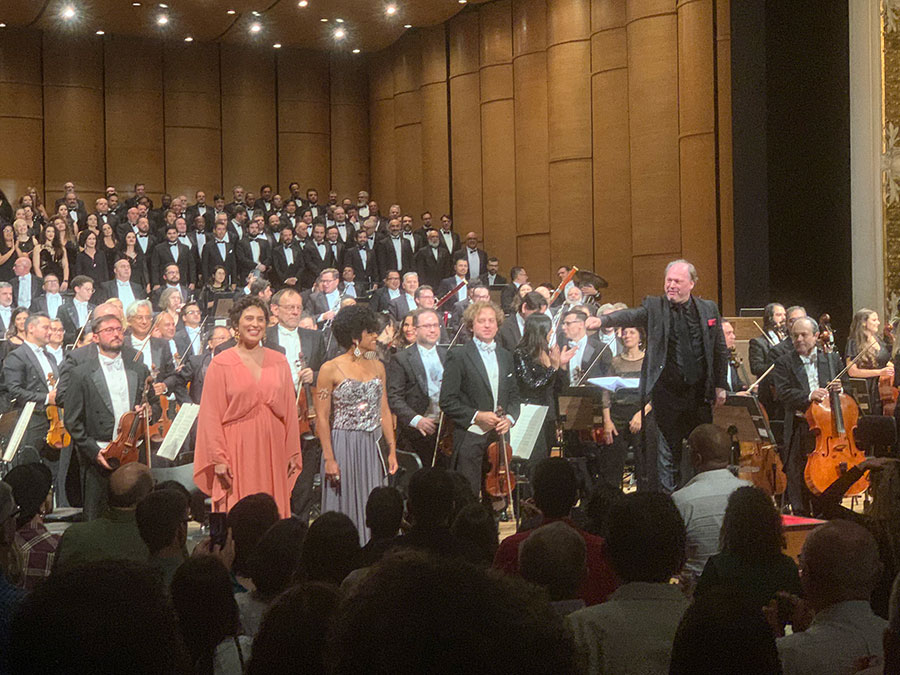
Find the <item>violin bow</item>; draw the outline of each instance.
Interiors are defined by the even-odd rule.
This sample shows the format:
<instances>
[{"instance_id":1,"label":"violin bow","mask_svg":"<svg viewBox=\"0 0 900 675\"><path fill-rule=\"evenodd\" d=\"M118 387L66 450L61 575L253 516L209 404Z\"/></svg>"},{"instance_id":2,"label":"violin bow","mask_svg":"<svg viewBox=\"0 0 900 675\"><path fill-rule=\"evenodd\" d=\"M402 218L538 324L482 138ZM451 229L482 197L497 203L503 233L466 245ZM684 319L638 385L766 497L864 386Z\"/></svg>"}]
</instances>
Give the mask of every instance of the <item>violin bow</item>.
<instances>
[{"instance_id":1,"label":"violin bow","mask_svg":"<svg viewBox=\"0 0 900 675\"><path fill-rule=\"evenodd\" d=\"M147 344L148 344L153 332L157 326L159 321L164 313L161 311L156 317L151 325L150 329L146 337L142 342L141 347L137 350L132 362L137 362L141 356L142 353Z\"/></svg>"},{"instance_id":2,"label":"violin bow","mask_svg":"<svg viewBox=\"0 0 900 675\"><path fill-rule=\"evenodd\" d=\"M575 386L582 386L587 377L591 370L605 351L609 348L612 343L608 341L593 360L590 365L583 373L581 377Z\"/></svg>"},{"instance_id":3,"label":"violin bow","mask_svg":"<svg viewBox=\"0 0 900 675\"><path fill-rule=\"evenodd\" d=\"M873 341L865 348L860 350L860 351L843 370L842 370L827 384L830 385L839 381L842 376L849 371L849 369L853 366L868 352L874 347L878 345L877 341Z\"/></svg>"},{"instance_id":4,"label":"violin bow","mask_svg":"<svg viewBox=\"0 0 900 675\"><path fill-rule=\"evenodd\" d=\"M78 333L74 342L69 347L73 348L77 345L81 338L83 334L85 328L87 324L91 319L92 314L95 308L91 308L86 316L85 322L81 327Z\"/></svg>"},{"instance_id":5,"label":"violin bow","mask_svg":"<svg viewBox=\"0 0 900 675\"><path fill-rule=\"evenodd\" d=\"M774 347L777 343L771 337L759 324L756 320L753 320L753 324L757 327L760 332L770 345Z\"/></svg>"},{"instance_id":6,"label":"violin bow","mask_svg":"<svg viewBox=\"0 0 900 675\"><path fill-rule=\"evenodd\" d=\"M206 323L210 316L209 313L201 323L197 331L194 336L191 340L189 344L185 354L181 356L176 365L176 370L182 366L183 362L189 353L190 353L197 338L203 330Z\"/></svg>"},{"instance_id":7,"label":"violin bow","mask_svg":"<svg viewBox=\"0 0 900 675\"><path fill-rule=\"evenodd\" d=\"M755 382L748 386L747 391L752 392L760 383L760 382L772 372L775 366L774 362Z\"/></svg>"}]
</instances>

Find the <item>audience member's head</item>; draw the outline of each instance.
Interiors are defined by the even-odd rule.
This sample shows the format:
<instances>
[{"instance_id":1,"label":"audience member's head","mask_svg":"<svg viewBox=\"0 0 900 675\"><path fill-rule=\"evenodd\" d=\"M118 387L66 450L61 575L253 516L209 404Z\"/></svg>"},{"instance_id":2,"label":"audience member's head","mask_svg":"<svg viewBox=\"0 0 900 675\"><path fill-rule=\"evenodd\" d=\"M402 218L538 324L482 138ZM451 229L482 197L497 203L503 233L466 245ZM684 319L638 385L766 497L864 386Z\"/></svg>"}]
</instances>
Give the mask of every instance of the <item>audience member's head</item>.
<instances>
[{"instance_id":1,"label":"audience member's head","mask_svg":"<svg viewBox=\"0 0 900 675\"><path fill-rule=\"evenodd\" d=\"M109 477L108 498L110 507L124 509L134 509L138 503L153 490L153 480L149 468L144 464L137 461L124 465L112 472Z\"/></svg>"},{"instance_id":2,"label":"audience member's head","mask_svg":"<svg viewBox=\"0 0 900 675\"><path fill-rule=\"evenodd\" d=\"M341 598L339 590L332 585L324 583L308 583L288 590L279 596L267 610L253 643L251 657L247 666L247 675L293 675L300 672L314 675L325 672L324 651L333 616L337 609Z\"/></svg>"},{"instance_id":3,"label":"audience member's head","mask_svg":"<svg viewBox=\"0 0 900 675\"><path fill-rule=\"evenodd\" d=\"M845 520L834 520L815 528L805 541L800 556L800 579L805 596L814 610L819 611L836 603L853 600L868 600L880 575L882 567L876 542L871 533L861 525Z\"/></svg>"},{"instance_id":4,"label":"audience member's head","mask_svg":"<svg viewBox=\"0 0 900 675\"><path fill-rule=\"evenodd\" d=\"M144 564L127 561L99 561L59 571L53 574L27 597L12 621L9 661L13 673L44 673L63 672L75 675L92 675L102 673L127 673L152 675L189 672L188 660L176 620L158 572Z\"/></svg>"},{"instance_id":5,"label":"audience member's head","mask_svg":"<svg viewBox=\"0 0 900 675\"><path fill-rule=\"evenodd\" d=\"M779 675L782 671L773 633L760 608L748 604L740 597L724 589L717 589L696 599L683 616L673 643L669 674L674 675L712 675L729 674L754 675Z\"/></svg>"},{"instance_id":6,"label":"audience member's head","mask_svg":"<svg viewBox=\"0 0 900 675\"><path fill-rule=\"evenodd\" d=\"M498 525L490 508L480 503L472 503L463 507L457 514L451 527L451 533L457 541L463 545L466 559L473 564L488 566L492 564L499 545L499 536Z\"/></svg>"},{"instance_id":7,"label":"audience member's head","mask_svg":"<svg viewBox=\"0 0 900 675\"><path fill-rule=\"evenodd\" d=\"M151 555L155 555L168 548L178 551L185 545L187 538L187 524L189 517L189 503L182 493L172 489L154 490L138 503L136 511L136 521L139 532Z\"/></svg>"},{"instance_id":8,"label":"audience member's head","mask_svg":"<svg viewBox=\"0 0 900 675\"><path fill-rule=\"evenodd\" d=\"M519 570L523 579L547 590L551 600L556 601L571 599L577 597L579 587L587 575L586 560L586 546L583 538L576 530L562 522L557 521L537 528L519 545L518 558Z\"/></svg>"},{"instance_id":9,"label":"audience member's head","mask_svg":"<svg viewBox=\"0 0 900 675\"><path fill-rule=\"evenodd\" d=\"M666 583L681 570L685 559L685 528L682 518L670 496L659 493L638 492L625 495L619 504L613 506L609 514L607 544L611 565L624 583L637 582Z\"/></svg>"},{"instance_id":10,"label":"audience member's head","mask_svg":"<svg viewBox=\"0 0 900 675\"><path fill-rule=\"evenodd\" d=\"M31 521L37 515L43 512L44 505L50 493L52 482L52 475L49 468L39 462L20 464L10 470L2 480L12 488L12 494L20 512L16 517L16 527L20 528Z\"/></svg>"},{"instance_id":11,"label":"audience member's head","mask_svg":"<svg viewBox=\"0 0 900 675\"><path fill-rule=\"evenodd\" d=\"M721 428L712 424L701 424L691 433L688 440L691 451L691 460L696 472L700 472L727 468L731 455L731 440L728 434Z\"/></svg>"},{"instance_id":12,"label":"audience member's head","mask_svg":"<svg viewBox=\"0 0 900 675\"><path fill-rule=\"evenodd\" d=\"M411 477L408 490L409 494L408 507L414 526L430 528L450 525L450 519L453 512L454 486L453 481L446 470L439 467L419 469Z\"/></svg>"},{"instance_id":13,"label":"audience member's head","mask_svg":"<svg viewBox=\"0 0 900 675\"><path fill-rule=\"evenodd\" d=\"M884 657L884 675L892 675L900 673L900 574L898 574L892 585L888 609L889 624L885 631L883 639Z\"/></svg>"},{"instance_id":14,"label":"audience member's head","mask_svg":"<svg viewBox=\"0 0 900 675\"><path fill-rule=\"evenodd\" d=\"M372 540L389 539L397 535L403 516L403 498L399 491L391 487L381 486L373 489L368 497L366 505L366 525L370 528Z\"/></svg>"},{"instance_id":15,"label":"audience member's head","mask_svg":"<svg viewBox=\"0 0 900 675\"><path fill-rule=\"evenodd\" d=\"M226 638L237 635L241 628L238 608L233 593L233 586L229 572L217 557L208 555L190 557L176 570L170 586L171 597L184 643L190 655L196 673L213 673L213 655L218 644Z\"/></svg>"},{"instance_id":16,"label":"audience member's head","mask_svg":"<svg viewBox=\"0 0 900 675\"><path fill-rule=\"evenodd\" d=\"M775 507L772 499L761 490L752 486L737 488L729 497L721 531L721 539L722 549L738 556L746 561L766 560L780 555L784 544L781 516Z\"/></svg>"},{"instance_id":17,"label":"audience member's head","mask_svg":"<svg viewBox=\"0 0 900 675\"><path fill-rule=\"evenodd\" d=\"M277 522L268 529L257 544L249 563L251 579L258 594L265 599L273 598L289 586L299 566L301 553L308 528L301 520L294 518L286 518Z\"/></svg>"},{"instance_id":18,"label":"audience member's head","mask_svg":"<svg viewBox=\"0 0 900 675\"><path fill-rule=\"evenodd\" d=\"M605 538L607 534L609 513L613 506L619 503L624 495L620 489L608 484L599 484L593 491L585 509L586 521L584 528L588 532Z\"/></svg>"},{"instance_id":19,"label":"audience member's head","mask_svg":"<svg viewBox=\"0 0 900 675\"><path fill-rule=\"evenodd\" d=\"M235 557L232 569L234 573L243 576L249 576L249 561L256 546L263 535L280 517L277 505L273 497L265 493L256 493L243 498L236 503L229 512L227 518L227 527L231 529L235 548Z\"/></svg>"},{"instance_id":20,"label":"audience member's head","mask_svg":"<svg viewBox=\"0 0 900 675\"><path fill-rule=\"evenodd\" d=\"M435 559L419 554L405 552L388 556L360 586L352 600L342 604L335 617L329 645L329 656L336 674L368 672L379 673L420 673L424 672L467 673L499 668L510 673L577 672L575 650L571 637L539 592L518 579L496 576L469 564Z\"/></svg>"},{"instance_id":21,"label":"audience member's head","mask_svg":"<svg viewBox=\"0 0 900 675\"><path fill-rule=\"evenodd\" d=\"M309 528L303 547L300 560L301 564L298 576L309 582L319 581L339 585L353 568L354 561L360 550L359 534L356 527L347 515L337 512L326 512L314 521Z\"/></svg>"},{"instance_id":22,"label":"audience member's head","mask_svg":"<svg viewBox=\"0 0 900 675\"><path fill-rule=\"evenodd\" d=\"M546 519L556 519L568 517L577 500L577 481L574 470L566 459L556 457L543 459L535 469L533 480L534 500L536 505L541 511Z\"/></svg>"}]
</instances>

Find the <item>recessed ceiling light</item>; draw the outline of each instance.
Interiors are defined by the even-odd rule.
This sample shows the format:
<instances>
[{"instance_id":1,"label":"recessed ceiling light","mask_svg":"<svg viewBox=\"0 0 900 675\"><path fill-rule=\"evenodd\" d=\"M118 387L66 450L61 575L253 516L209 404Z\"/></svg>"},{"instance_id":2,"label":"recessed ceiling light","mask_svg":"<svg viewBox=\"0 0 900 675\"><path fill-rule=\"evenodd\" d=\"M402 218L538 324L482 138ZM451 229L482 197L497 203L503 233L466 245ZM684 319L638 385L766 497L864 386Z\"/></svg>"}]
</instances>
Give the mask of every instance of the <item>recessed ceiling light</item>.
<instances>
[{"instance_id":1,"label":"recessed ceiling light","mask_svg":"<svg viewBox=\"0 0 900 675\"><path fill-rule=\"evenodd\" d=\"M142 3L140 2L134 1L136 2L132 2L132 6L135 7L140 7Z\"/></svg>"},{"instance_id":2,"label":"recessed ceiling light","mask_svg":"<svg viewBox=\"0 0 900 675\"><path fill-rule=\"evenodd\" d=\"M335 30L333 34L334 38L339 40L344 38L346 34L344 30L340 28L339 28Z\"/></svg>"},{"instance_id":3,"label":"recessed ceiling light","mask_svg":"<svg viewBox=\"0 0 900 675\"><path fill-rule=\"evenodd\" d=\"M260 12L253 10L251 13L253 16L258 17L260 16Z\"/></svg>"},{"instance_id":4,"label":"recessed ceiling light","mask_svg":"<svg viewBox=\"0 0 900 675\"><path fill-rule=\"evenodd\" d=\"M337 18L334 20L338 23L342 23L345 21L341 18Z\"/></svg>"},{"instance_id":5,"label":"recessed ceiling light","mask_svg":"<svg viewBox=\"0 0 900 675\"><path fill-rule=\"evenodd\" d=\"M326 18L322 18L321 17L320 22L327 22L330 20Z\"/></svg>"},{"instance_id":6,"label":"recessed ceiling light","mask_svg":"<svg viewBox=\"0 0 900 675\"><path fill-rule=\"evenodd\" d=\"M466 4L467 0L458 0L459 4Z\"/></svg>"},{"instance_id":7,"label":"recessed ceiling light","mask_svg":"<svg viewBox=\"0 0 900 675\"><path fill-rule=\"evenodd\" d=\"M236 14L236 10L232 9L228 9L226 13L230 15L232 15Z\"/></svg>"},{"instance_id":8,"label":"recessed ceiling light","mask_svg":"<svg viewBox=\"0 0 900 675\"><path fill-rule=\"evenodd\" d=\"M162 26L166 25L169 21L169 20L168 16L164 14L160 14L157 18L156 21L158 25Z\"/></svg>"},{"instance_id":9,"label":"recessed ceiling light","mask_svg":"<svg viewBox=\"0 0 900 675\"><path fill-rule=\"evenodd\" d=\"M394 5L388 5L385 10L386 14L390 16L394 15L397 11L397 7Z\"/></svg>"},{"instance_id":10,"label":"recessed ceiling light","mask_svg":"<svg viewBox=\"0 0 900 675\"><path fill-rule=\"evenodd\" d=\"M101 36L105 34L105 31L101 30L98 30L94 32L96 33L94 34L99 35Z\"/></svg>"},{"instance_id":11,"label":"recessed ceiling light","mask_svg":"<svg viewBox=\"0 0 900 675\"><path fill-rule=\"evenodd\" d=\"M249 29L251 33L256 34L260 32L262 28L261 24L258 22L254 22L250 25Z\"/></svg>"},{"instance_id":12,"label":"recessed ceiling light","mask_svg":"<svg viewBox=\"0 0 900 675\"><path fill-rule=\"evenodd\" d=\"M0 28L4 28L8 25L5 23L0 23Z\"/></svg>"},{"instance_id":13,"label":"recessed ceiling light","mask_svg":"<svg viewBox=\"0 0 900 675\"><path fill-rule=\"evenodd\" d=\"M281 43L274 43L272 48L279 49L282 47Z\"/></svg>"},{"instance_id":14,"label":"recessed ceiling light","mask_svg":"<svg viewBox=\"0 0 900 675\"><path fill-rule=\"evenodd\" d=\"M189 43L194 41L194 39L192 36L188 36L184 38L184 42L185 42Z\"/></svg>"},{"instance_id":15,"label":"recessed ceiling light","mask_svg":"<svg viewBox=\"0 0 900 675\"><path fill-rule=\"evenodd\" d=\"M62 9L61 15L63 19L69 20L75 17L76 13L75 9L71 5L67 5Z\"/></svg>"},{"instance_id":16,"label":"recessed ceiling light","mask_svg":"<svg viewBox=\"0 0 900 675\"><path fill-rule=\"evenodd\" d=\"M361 50L358 48L356 48L352 50L352 53L357 54L359 54Z\"/></svg>"},{"instance_id":17,"label":"recessed ceiling light","mask_svg":"<svg viewBox=\"0 0 900 675\"><path fill-rule=\"evenodd\" d=\"M298 6L302 8L308 6L308 0L301 0L298 2Z\"/></svg>"},{"instance_id":18,"label":"recessed ceiling light","mask_svg":"<svg viewBox=\"0 0 900 675\"><path fill-rule=\"evenodd\" d=\"M165 9L169 8L168 4L164 3L160 3L159 2L158 7Z\"/></svg>"},{"instance_id":19,"label":"recessed ceiling light","mask_svg":"<svg viewBox=\"0 0 900 675\"><path fill-rule=\"evenodd\" d=\"M410 24L405 24L404 27L405 28L407 29L412 28L412 25Z\"/></svg>"}]
</instances>

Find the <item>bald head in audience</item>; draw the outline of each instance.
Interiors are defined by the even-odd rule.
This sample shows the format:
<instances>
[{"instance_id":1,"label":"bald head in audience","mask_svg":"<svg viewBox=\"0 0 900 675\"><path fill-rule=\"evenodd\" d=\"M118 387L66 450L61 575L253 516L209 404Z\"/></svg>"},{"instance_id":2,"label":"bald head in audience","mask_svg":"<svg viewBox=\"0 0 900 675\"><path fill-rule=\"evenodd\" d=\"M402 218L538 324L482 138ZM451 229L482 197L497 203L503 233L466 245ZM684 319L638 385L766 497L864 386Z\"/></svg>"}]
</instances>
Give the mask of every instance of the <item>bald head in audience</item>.
<instances>
[{"instance_id":1,"label":"bald head in audience","mask_svg":"<svg viewBox=\"0 0 900 675\"><path fill-rule=\"evenodd\" d=\"M729 463L731 455L731 440L728 434L719 427L712 424L701 424L691 433L688 440L691 451L691 458L693 466L698 473L726 468Z\"/></svg>"},{"instance_id":2,"label":"bald head in audience","mask_svg":"<svg viewBox=\"0 0 900 675\"><path fill-rule=\"evenodd\" d=\"M149 467L139 462L133 462L122 466L111 473L109 479L109 503L111 507L123 509L134 509L141 500L153 490L153 481Z\"/></svg>"},{"instance_id":3,"label":"bald head in audience","mask_svg":"<svg viewBox=\"0 0 900 675\"><path fill-rule=\"evenodd\" d=\"M861 525L847 520L834 520L816 528L805 541L800 557L801 583L807 600L817 612L839 602L854 600L869 600L882 569L877 543L871 533Z\"/></svg>"}]
</instances>

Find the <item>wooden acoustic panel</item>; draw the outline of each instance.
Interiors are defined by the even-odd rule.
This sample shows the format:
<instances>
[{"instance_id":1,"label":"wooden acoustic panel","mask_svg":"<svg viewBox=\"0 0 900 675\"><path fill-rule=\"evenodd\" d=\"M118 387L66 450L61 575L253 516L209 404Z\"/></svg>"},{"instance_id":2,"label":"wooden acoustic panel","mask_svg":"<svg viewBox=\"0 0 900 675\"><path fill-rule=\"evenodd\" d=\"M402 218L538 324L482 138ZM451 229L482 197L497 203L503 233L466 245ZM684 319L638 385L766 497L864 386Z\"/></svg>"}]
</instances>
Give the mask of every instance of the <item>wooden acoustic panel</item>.
<instances>
[{"instance_id":1,"label":"wooden acoustic panel","mask_svg":"<svg viewBox=\"0 0 900 675\"><path fill-rule=\"evenodd\" d=\"M370 128L371 150L370 162L371 170L371 198L378 202L382 213L386 214L390 203L396 199L396 162L394 138L394 106L392 98L380 100L370 102Z\"/></svg>"},{"instance_id":2,"label":"wooden acoustic panel","mask_svg":"<svg viewBox=\"0 0 900 675\"><path fill-rule=\"evenodd\" d=\"M422 31L422 84L420 91L422 138L422 196L424 209L432 212L434 222L439 222L439 215L450 212L450 185L447 100L448 90L447 84L448 72L445 29L442 25ZM413 214L417 219L421 214Z\"/></svg>"},{"instance_id":3,"label":"wooden acoustic panel","mask_svg":"<svg viewBox=\"0 0 900 675\"><path fill-rule=\"evenodd\" d=\"M330 133L331 177L331 187L338 192L340 198L350 197L355 205L359 190L369 190L369 146L368 101L365 95L368 87L368 81L365 69L361 69L355 61L346 56L336 55L330 58L330 94L331 114Z\"/></svg>"},{"instance_id":4,"label":"wooden acoustic panel","mask_svg":"<svg viewBox=\"0 0 900 675\"><path fill-rule=\"evenodd\" d=\"M452 212L456 231L464 233L468 231L483 232L482 191L482 159L480 93L479 76L477 72L452 77L450 81L450 103L453 199Z\"/></svg>"},{"instance_id":5,"label":"wooden acoustic panel","mask_svg":"<svg viewBox=\"0 0 900 675\"><path fill-rule=\"evenodd\" d=\"M520 235L517 240L517 259L513 259L504 251L496 252L500 263L501 273L508 278L511 266L518 265L524 267L530 280L539 283L543 280L553 279L555 270L552 266L551 259L551 234L530 234L528 235Z\"/></svg>"},{"instance_id":6,"label":"wooden acoustic panel","mask_svg":"<svg viewBox=\"0 0 900 675\"><path fill-rule=\"evenodd\" d=\"M716 39L717 50L718 100L718 142L719 160L718 164L721 254L721 269L722 311L736 312L735 290L733 176L732 115L731 76L730 0L716 0L717 19L716 24L718 32Z\"/></svg>"}]
</instances>

